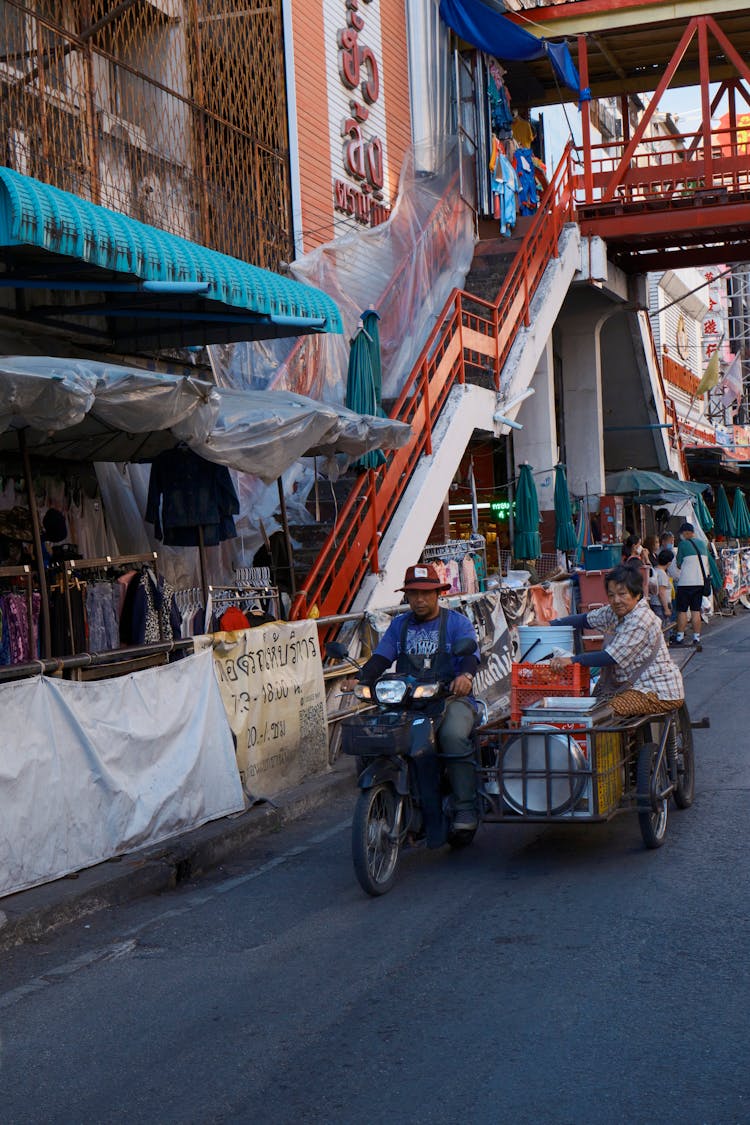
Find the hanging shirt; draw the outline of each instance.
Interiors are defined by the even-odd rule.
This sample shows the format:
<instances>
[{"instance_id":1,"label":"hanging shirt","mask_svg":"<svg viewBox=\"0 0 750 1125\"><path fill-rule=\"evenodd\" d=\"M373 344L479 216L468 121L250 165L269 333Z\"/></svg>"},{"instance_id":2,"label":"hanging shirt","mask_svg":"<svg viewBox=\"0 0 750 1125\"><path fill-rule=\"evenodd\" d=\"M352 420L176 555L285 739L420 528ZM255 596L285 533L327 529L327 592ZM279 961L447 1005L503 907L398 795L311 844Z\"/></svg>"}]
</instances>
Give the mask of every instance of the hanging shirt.
<instances>
[{"instance_id":1,"label":"hanging shirt","mask_svg":"<svg viewBox=\"0 0 750 1125\"><path fill-rule=\"evenodd\" d=\"M157 456L152 463L145 517L146 521L153 524L155 536L169 546L195 546L199 544L198 528L203 528L204 544L208 547L237 536L233 516L239 514L239 502L227 467L206 460L187 448L178 446Z\"/></svg>"},{"instance_id":2,"label":"hanging shirt","mask_svg":"<svg viewBox=\"0 0 750 1125\"><path fill-rule=\"evenodd\" d=\"M532 214L536 211L538 203L533 155L530 148L519 147L514 154L514 166L518 175L519 185L519 203L522 216Z\"/></svg>"},{"instance_id":3,"label":"hanging shirt","mask_svg":"<svg viewBox=\"0 0 750 1125\"><path fill-rule=\"evenodd\" d=\"M535 132L530 122L520 116L516 116L512 122L512 133L514 138L520 147L526 149L530 149L535 136Z\"/></svg>"}]
</instances>

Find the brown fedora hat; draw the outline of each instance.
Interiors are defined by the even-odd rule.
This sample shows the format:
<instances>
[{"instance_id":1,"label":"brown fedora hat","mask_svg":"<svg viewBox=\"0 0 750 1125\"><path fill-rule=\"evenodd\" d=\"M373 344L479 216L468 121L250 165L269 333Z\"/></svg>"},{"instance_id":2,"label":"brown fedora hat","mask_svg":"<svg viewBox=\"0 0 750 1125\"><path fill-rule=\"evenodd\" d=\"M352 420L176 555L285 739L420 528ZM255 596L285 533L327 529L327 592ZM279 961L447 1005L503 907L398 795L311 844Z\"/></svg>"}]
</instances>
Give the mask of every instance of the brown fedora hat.
<instances>
[{"instance_id":1,"label":"brown fedora hat","mask_svg":"<svg viewBox=\"0 0 750 1125\"><path fill-rule=\"evenodd\" d=\"M400 589L404 591L413 590L424 590L441 592L451 589L451 585L441 580L434 565L430 564L417 564L407 568L403 585Z\"/></svg>"}]
</instances>

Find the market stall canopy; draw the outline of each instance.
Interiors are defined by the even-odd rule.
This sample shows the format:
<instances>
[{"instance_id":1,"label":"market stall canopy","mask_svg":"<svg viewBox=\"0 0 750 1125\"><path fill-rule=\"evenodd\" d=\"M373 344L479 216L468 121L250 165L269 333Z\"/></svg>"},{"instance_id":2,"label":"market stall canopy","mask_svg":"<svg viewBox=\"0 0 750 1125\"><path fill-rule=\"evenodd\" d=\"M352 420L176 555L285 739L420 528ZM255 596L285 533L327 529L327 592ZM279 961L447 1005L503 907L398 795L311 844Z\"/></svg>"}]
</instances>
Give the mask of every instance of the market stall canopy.
<instances>
[{"instance_id":1,"label":"market stall canopy","mask_svg":"<svg viewBox=\"0 0 750 1125\"><path fill-rule=\"evenodd\" d=\"M579 76L566 43L552 43L536 37L504 17L507 10L501 0L440 0L440 14L443 21L465 41L475 47L504 62L522 61L526 62L548 56L556 81L578 94L580 86Z\"/></svg>"},{"instance_id":2,"label":"market stall canopy","mask_svg":"<svg viewBox=\"0 0 750 1125\"><path fill-rule=\"evenodd\" d=\"M341 316L334 301L319 290L148 225L5 167L0 169L0 241L7 274L0 274L0 287L58 293L61 299L55 304L35 304L24 314L31 323L47 323L59 329L61 321L102 345L138 351L291 336L314 332L342 332ZM71 293L88 295L84 301L71 301Z\"/></svg>"},{"instance_id":3,"label":"market stall canopy","mask_svg":"<svg viewBox=\"0 0 750 1125\"><path fill-rule=\"evenodd\" d=\"M303 456L331 457L340 453L350 461L376 449L395 449L407 444L411 437L411 426L390 419L358 414L346 408L319 402L288 392L238 390L219 388L219 416L209 437L203 441L189 441L191 448L206 458L255 475L269 483L279 477L290 465Z\"/></svg>"},{"instance_id":4,"label":"market stall canopy","mask_svg":"<svg viewBox=\"0 0 750 1125\"><path fill-rule=\"evenodd\" d=\"M17 451L17 431L23 430L30 455L80 461L125 461L148 460L182 440L205 440L213 430L220 409L217 389L209 382L86 360L46 357L0 356L0 452Z\"/></svg>"},{"instance_id":5,"label":"market stall canopy","mask_svg":"<svg viewBox=\"0 0 750 1125\"><path fill-rule=\"evenodd\" d=\"M290 393L221 389L206 381L85 360L17 356L0 358L0 452L17 449L16 431L24 429L28 451L36 456L93 461L147 461L182 440L204 458L273 481L301 456L342 454L350 460L376 448L397 448L410 441L411 427L387 418L370 417Z\"/></svg>"},{"instance_id":6,"label":"market stall canopy","mask_svg":"<svg viewBox=\"0 0 750 1125\"><path fill-rule=\"evenodd\" d=\"M653 471L630 468L619 472L606 475L606 488L608 494L633 496L645 503L667 502L686 497L692 498L710 487L705 484L668 477Z\"/></svg>"}]
</instances>

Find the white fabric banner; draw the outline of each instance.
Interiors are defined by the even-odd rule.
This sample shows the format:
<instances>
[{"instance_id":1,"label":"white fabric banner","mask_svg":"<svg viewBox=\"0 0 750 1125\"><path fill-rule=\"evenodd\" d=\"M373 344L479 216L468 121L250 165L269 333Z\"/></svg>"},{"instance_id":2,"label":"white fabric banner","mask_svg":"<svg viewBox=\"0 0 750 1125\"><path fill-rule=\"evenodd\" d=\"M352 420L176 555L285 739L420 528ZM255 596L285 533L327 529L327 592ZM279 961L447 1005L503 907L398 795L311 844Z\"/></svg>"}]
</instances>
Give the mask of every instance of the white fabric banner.
<instances>
[{"instance_id":1,"label":"white fabric banner","mask_svg":"<svg viewBox=\"0 0 750 1125\"><path fill-rule=\"evenodd\" d=\"M324 681L316 621L278 622L235 632L222 632L195 638L196 647L211 646L214 654L216 674L229 721L237 742L237 763L246 793L253 798L272 797L312 773L319 772L328 766L328 742Z\"/></svg>"},{"instance_id":2,"label":"white fabric banner","mask_svg":"<svg viewBox=\"0 0 750 1125\"><path fill-rule=\"evenodd\" d=\"M115 679L79 683L42 677L0 685L0 713L3 717L3 738L0 753L0 896L52 880L141 846L152 844L221 816L242 810L244 805L231 734L216 681L211 653L205 652L163 667L140 671Z\"/></svg>"}]
</instances>

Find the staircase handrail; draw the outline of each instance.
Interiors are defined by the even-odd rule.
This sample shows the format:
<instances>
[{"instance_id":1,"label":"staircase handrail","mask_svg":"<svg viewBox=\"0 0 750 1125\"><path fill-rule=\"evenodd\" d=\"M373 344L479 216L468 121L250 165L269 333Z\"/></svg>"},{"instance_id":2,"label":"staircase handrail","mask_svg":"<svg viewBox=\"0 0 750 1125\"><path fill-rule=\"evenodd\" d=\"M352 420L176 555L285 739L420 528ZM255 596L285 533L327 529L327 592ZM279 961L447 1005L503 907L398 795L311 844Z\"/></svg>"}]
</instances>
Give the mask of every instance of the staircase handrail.
<instances>
[{"instance_id":1,"label":"staircase handrail","mask_svg":"<svg viewBox=\"0 0 750 1125\"><path fill-rule=\"evenodd\" d=\"M378 572L378 542L387 527L422 455L432 453L432 432L453 385L465 383L463 331L467 327L495 340L494 372L496 389L500 388L502 369L518 331L530 324L530 304L549 261L559 256L559 240L563 226L574 218L570 157L572 145L569 141L494 303L457 288L451 292L389 416L412 426L413 437L409 444L386 455L385 465L361 472L340 512L316 562L293 603L290 616L295 619L307 616L314 607L322 617L342 612L351 604L368 570Z\"/></svg>"}]
</instances>

